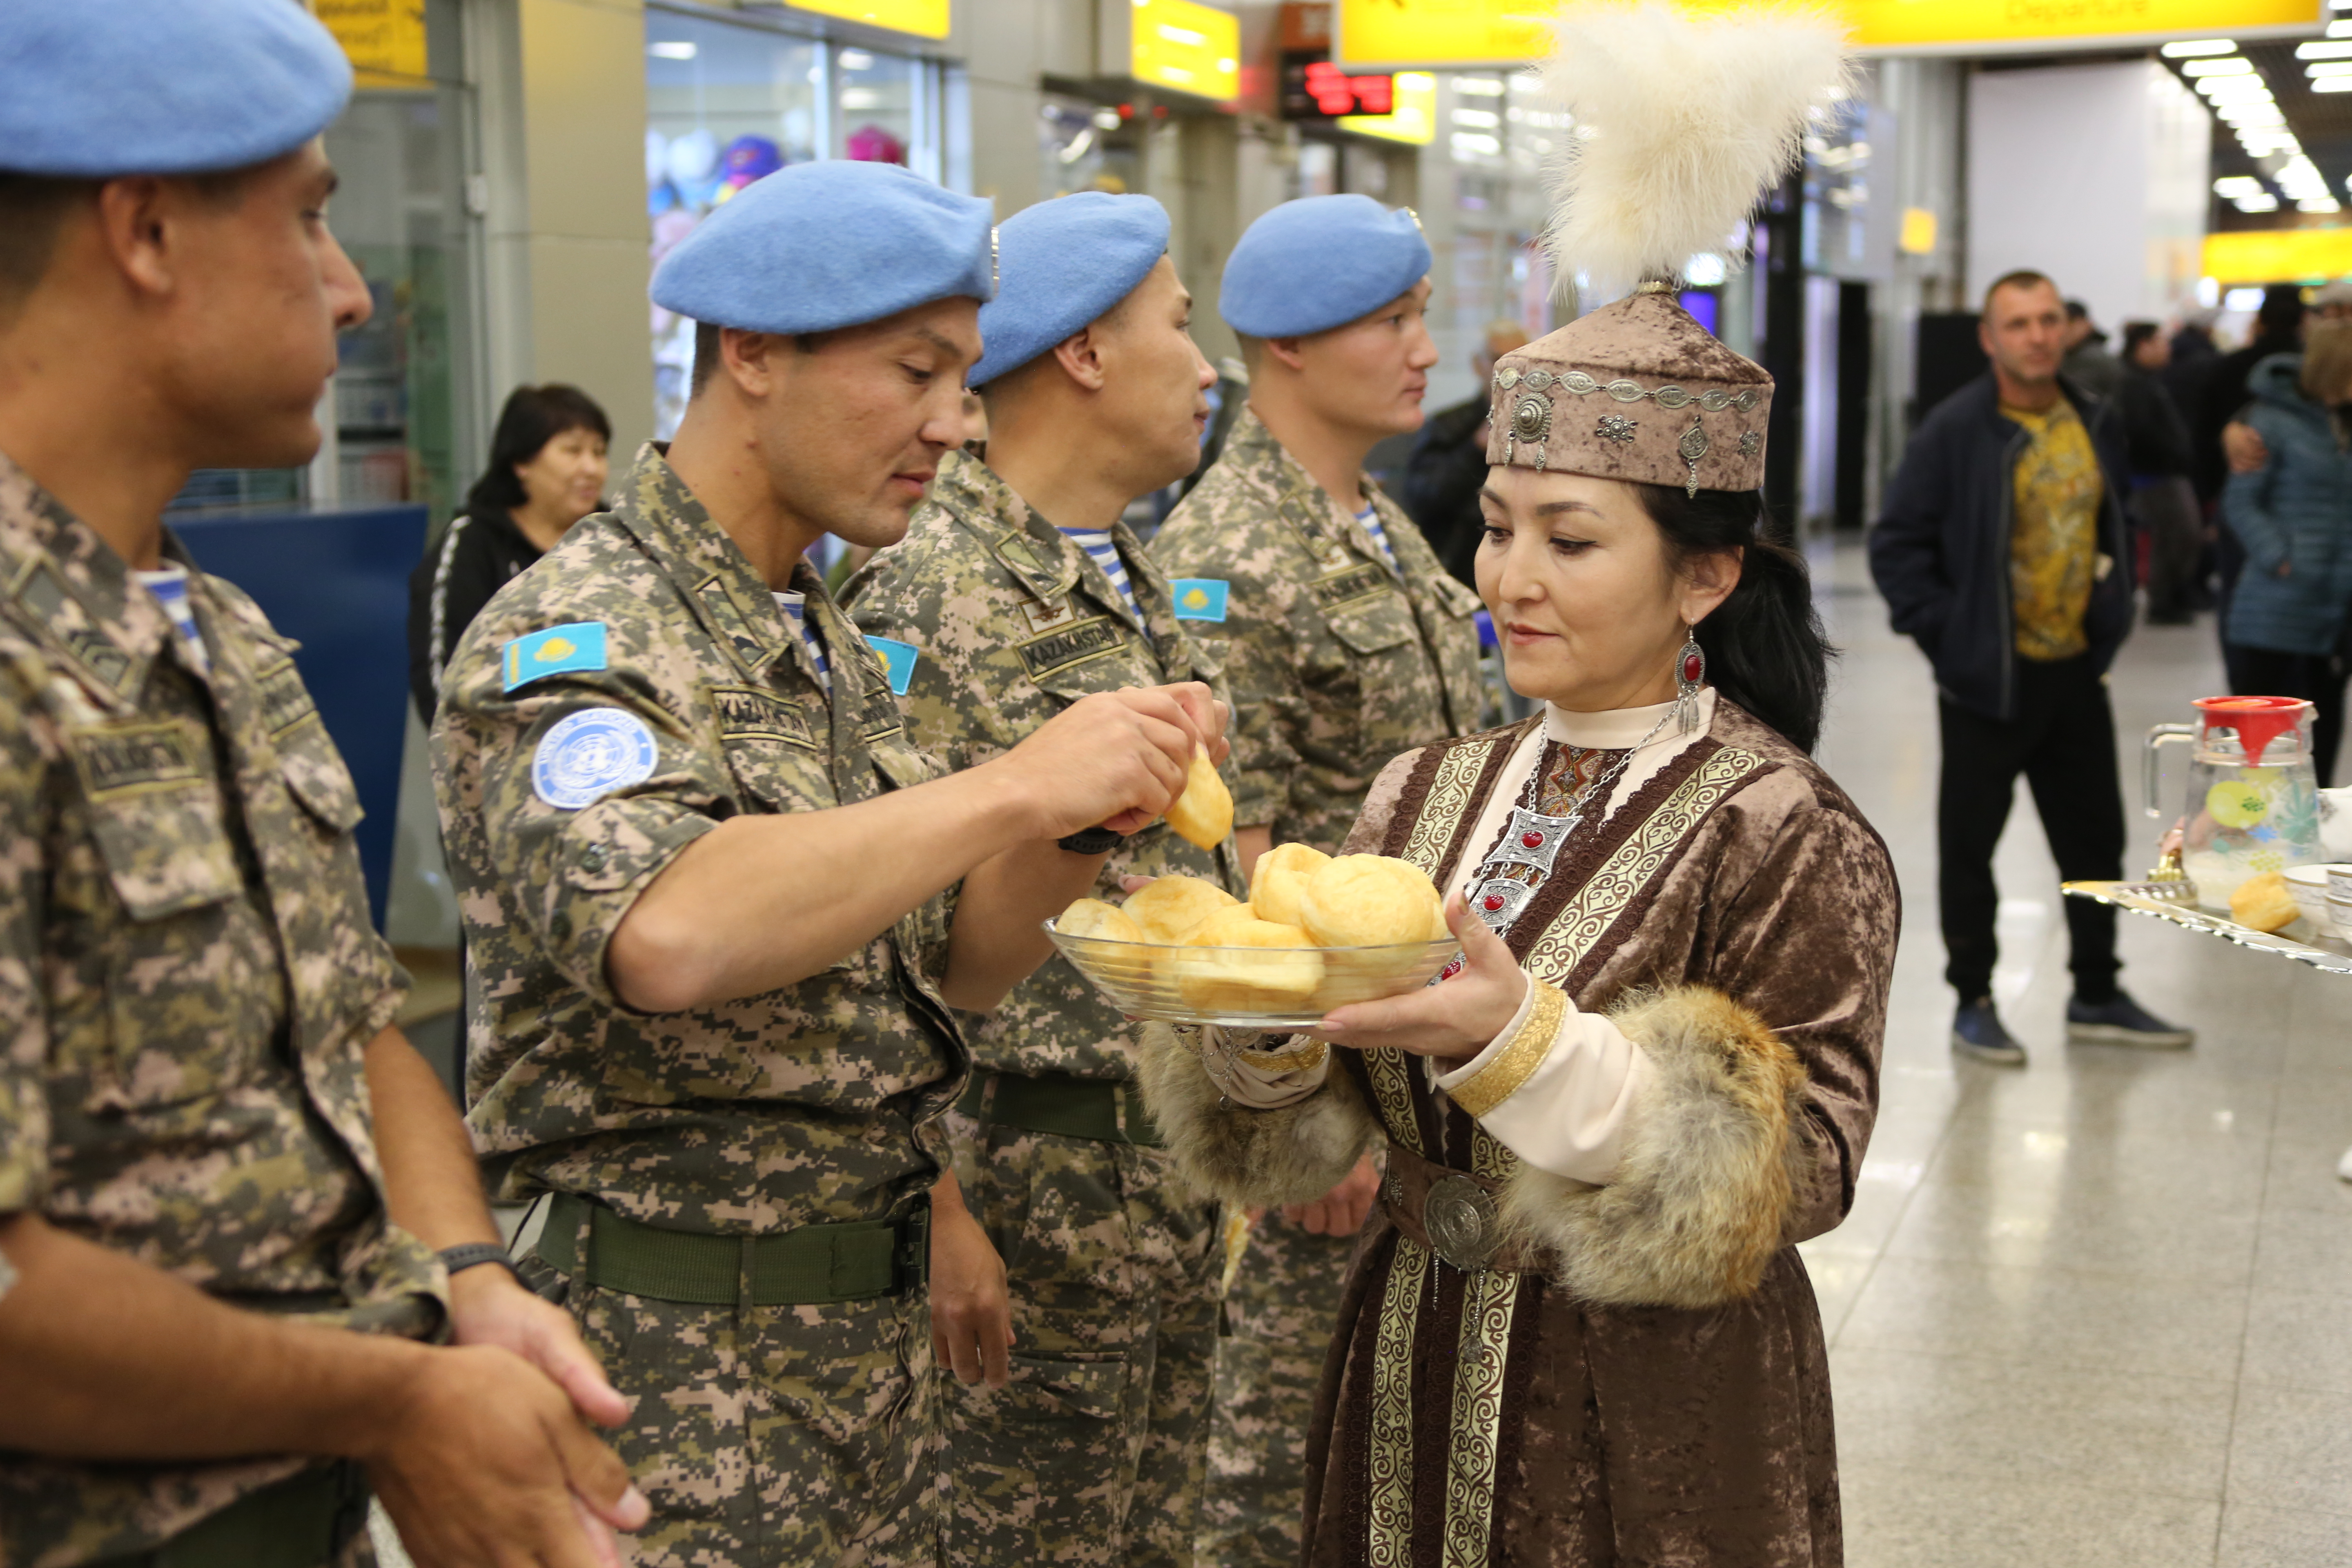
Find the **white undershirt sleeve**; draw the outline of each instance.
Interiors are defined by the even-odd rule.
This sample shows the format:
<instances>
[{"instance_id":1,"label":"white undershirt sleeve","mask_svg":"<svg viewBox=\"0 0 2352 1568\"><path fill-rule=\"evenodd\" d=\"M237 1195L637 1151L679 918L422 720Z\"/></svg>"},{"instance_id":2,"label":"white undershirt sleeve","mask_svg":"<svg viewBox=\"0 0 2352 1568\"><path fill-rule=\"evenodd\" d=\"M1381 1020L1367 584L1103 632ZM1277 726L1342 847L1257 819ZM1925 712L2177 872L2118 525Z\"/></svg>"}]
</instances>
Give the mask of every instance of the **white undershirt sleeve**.
<instances>
[{"instance_id":1,"label":"white undershirt sleeve","mask_svg":"<svg viewBox=\"0 0 2352 1568\"><path fill-rule=\"evenodd\" d=\"M1626 1115L1651 1068L1640 1048L1606 1016L1583 1012L1554 987L1531 983L1514 1019L1475 1058L1434 1079L1436 1086L1477 1118L1484 1129L1533 1167L1595 1185L1612 1181L1622 1152Z\"/></svg>"}]
</instances>

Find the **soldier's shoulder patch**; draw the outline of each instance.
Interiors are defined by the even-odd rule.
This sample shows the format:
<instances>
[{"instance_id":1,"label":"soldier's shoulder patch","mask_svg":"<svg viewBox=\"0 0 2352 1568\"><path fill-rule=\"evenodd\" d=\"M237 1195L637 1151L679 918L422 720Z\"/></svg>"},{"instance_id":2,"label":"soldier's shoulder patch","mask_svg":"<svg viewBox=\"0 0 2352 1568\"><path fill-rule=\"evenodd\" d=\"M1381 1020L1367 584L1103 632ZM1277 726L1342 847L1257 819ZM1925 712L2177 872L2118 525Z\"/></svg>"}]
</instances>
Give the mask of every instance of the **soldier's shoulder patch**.
<instances>
[{"instance_id":1,"label":"soldier's shoulder patch","mask_svg":"<svg viewBox=\"0 0 2352 1568\"><path fill-rule=\"evenodd\" d=\"M903 698L908 692L919 654L915 645L866 633L866 640L882 662L891 692Z\"/></svg>"},{"instance_id":2,"label":"soldier's shoulder patch","mask_svg":"<svg viewBox=\"0 0 2352 1568\"><path fill-rule=\"evenodd\" d=\"M503 647L501 658L504 689L509 693L532 681L560 673L599 671L608 668L605 623L600 622L564 623L510 640Z\"/></svg>"},{"instance_id":3,"label":"soldier's shoulder patch","mask_svg":"<svg viewBox=\"0 0 2352 1568\"><path fill-rule=\"evenodd\" d=\"M1222 623L1226 619L1230 585L1228 581L1199 578L1178 578L1171 581L1174 616L1181 620L1192 620Z\"/></svg>"},{"instance_id":4,"label":"soldier's shoulder patch","mask_svg":"<svg viewBox=\"0 0 2352 1568\"><path fill-rule=\"evenodd\" d=\"M634 713L616 707L594 707L571 712L547 729L534 753L531 773L534 791L545 803L561 810L581 810L617 790L641 783L656 771L659 748L649 728Z\"/></svg>"}]
</instances>

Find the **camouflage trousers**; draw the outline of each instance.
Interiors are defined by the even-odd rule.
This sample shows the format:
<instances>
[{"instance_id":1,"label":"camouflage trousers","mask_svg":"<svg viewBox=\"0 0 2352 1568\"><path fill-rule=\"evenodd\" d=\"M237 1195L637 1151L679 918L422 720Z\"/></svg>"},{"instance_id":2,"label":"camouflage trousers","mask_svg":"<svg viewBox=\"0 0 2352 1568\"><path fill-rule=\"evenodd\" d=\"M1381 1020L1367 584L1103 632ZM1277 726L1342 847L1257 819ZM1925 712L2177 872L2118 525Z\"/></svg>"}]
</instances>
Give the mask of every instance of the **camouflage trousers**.
<instances>
[{"instance_id":1,"label":"camouflage trousers","mask_svg":"<svg viewBox=\"0 0 2352 1568\"><path fill-rule=\"evenodd\" d=\"M629 1421L607 1436L652 1505L652 1520L637 1535L620 1537L627 1561L651 1568L938 1568L944 1496L926 1297L918 1290L898 1298L750 1310L672 1303L606 1290L575 1279L568 1302L586 1342L633 1409Z\"/></svg>"},{"instance_id":2,"label":"camouflage trousers","mask_svg":"<svg viewBox=\"0 0 2352 1568\"><path fill-rule=\"evenodd\" d=\"M1012 1383L1003 1390L960 1384L942 1368L952 1503L948 1558L961 1568L1191 1564L1202 1482L1222 1260L1214 1207L1184 1186L1165 1152L1128 1144L1038 1133L951 1114L946 1119L967 1204L984 1226L1009 1270L1014 1338Z\"/></svg>"},{"instance_id":3,"label":"camouflage trousers","mask_svg":"<svg viewBox=\"0 0 2352 1568\"><path fill-rule=\"evenodd\" d=\"M1218 1342L1208 1482L1198 1541L1202 1568L1290 1568L1299 1559L1308 1430L1356 1238L1315 1235L1269 1211L1253 1230L1224 1302L1224 1332Z\"/></svg>"}]
</instances>

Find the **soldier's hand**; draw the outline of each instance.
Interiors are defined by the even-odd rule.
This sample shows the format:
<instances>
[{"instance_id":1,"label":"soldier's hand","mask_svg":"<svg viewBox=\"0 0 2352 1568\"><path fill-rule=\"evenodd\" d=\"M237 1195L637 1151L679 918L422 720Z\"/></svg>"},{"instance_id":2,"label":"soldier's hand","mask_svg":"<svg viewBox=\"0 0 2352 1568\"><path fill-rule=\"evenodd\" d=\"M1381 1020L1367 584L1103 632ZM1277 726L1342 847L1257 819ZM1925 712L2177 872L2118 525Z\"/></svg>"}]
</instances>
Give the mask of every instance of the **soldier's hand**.
<instances>
[{"instance_id":1,"label":"soldier's hand","mask_svg":"<svg viewBox=\"0 0 2352 1568\"><path fill-rule=\"evenodd\" d=\"M932 1194L929 1293L934 1358L967 1384L985 1380L991 1387L1003 1388L1010 1380L1009 1348L1013 1342L1006 1268L983 1229L965 1206L952 1173L943 1176Z\"/></svg>"},{"instance_id":2,"label":"soldier's hand","mask_svg":"<svg viewBox=\"0 0 2352 1568\"><path fill-rule=\"evenodd\" d=\"M1091 694L1064 710L988 767L1000 770L1034 816L1036 837L1056 838L1103 824L1119 832L1132 832L1159 816L1183 790L1193 748L1201 745L1215 762L1226 755L1225 708L1200 682Z\"/></svg>"},{"instance_id":3,"label":"soldier's hand","mask_svg":"<svg viewBox=\"0 0 2352 1568\"><path fill-rule=\"evenodd\" d=\"M581 1340L570 1314L530 1291L503 1268L483 1265L452 1277L451 1285L454 1342L460 1345L494 1345L509 1350L538 1368L562 1388L582 1417L599 1426L613 1426L626 1419L630 1405L605 1378L596 1359Z\"/></svg>"},{"instance_id":4,"label":"soldier's hand","mask_svg":"<svg viewBox=\"0 0 2352 1568\"><path fill-rule=\"evenodd\" d=\"M387 1411L363 1458L371 1481L419 1568L600 1568L614 1559L606 1526L635 1531L651 1512L616 1456L581 1422L563 1390L510 1351L486 1345L435 1351L397 1405Z\"/></svg>"},{"instance_id":5,"label":"soldier's hand","mask_svg":"<svg viewBox=\"0 0 2352 1568\"><path fill-rule=\"evenodd\" d=\"M1312 1233L1341 1237L1353 1236L1360 1230L1380 1186L1381 1173L1371 1156L1367 1152L1349 1173L1321 1198L1309 1203L1285 1205L1281 1211L1285 1218Z\"/></svg>"}]
</instances>

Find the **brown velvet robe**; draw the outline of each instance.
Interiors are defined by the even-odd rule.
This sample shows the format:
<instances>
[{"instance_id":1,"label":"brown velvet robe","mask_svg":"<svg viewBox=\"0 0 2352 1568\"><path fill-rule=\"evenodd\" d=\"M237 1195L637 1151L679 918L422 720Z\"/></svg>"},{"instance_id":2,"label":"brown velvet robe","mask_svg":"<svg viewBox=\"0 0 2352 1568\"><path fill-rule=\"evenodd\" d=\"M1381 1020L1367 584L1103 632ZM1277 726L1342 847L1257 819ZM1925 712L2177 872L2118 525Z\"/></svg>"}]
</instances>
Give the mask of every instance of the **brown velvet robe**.
<instances>
[{"instance_id":1,"label":"brown velvet robe","mask_svg":"<svg viewBox=\"0 0 2352 1568\"><path fill-rule=\"evenodd\" d=\"M1659 1070L1633 1108L1616 1180L1597 1188L1530 1169L1431 1088L1420 1060L1394 1051L1339 1052L1347 1075L1298 1108L1259 1113L1223 1105L1184 1043L1165 1029L1147 1037L1146 1080L1180 1160L1223 1195L1264 1202L1346 1169L1333 1126L1374 1116L1391 1145L1391 1178L1358 1250L1311 1439L1305 1557L1311 1568L1831 1567L1843 1558L1827 1362L1817 1307L1793 1243L1832 1229L1846 1214L1875 1111L1878 1057L1900 911L1885 847L1847 798L1801 752L1726 700L1708 731L1568 849L1510 938L1523 966L1588 1010L1608 1011ZM1347 847L1412 858L1449 888L1488 846L1466 842L1488 795L1523 781L1499 776L1525 726L1430 746L1397 760L1376 784ZM1496 1196L1512 1241L1499 1267L1465 1274L1419 1241L1418 1194L1433 1174L1422 1159L1474 1175ZM1319 1152L1276 1175L1268 1138Z\"/></svg>"}]
</instances>

